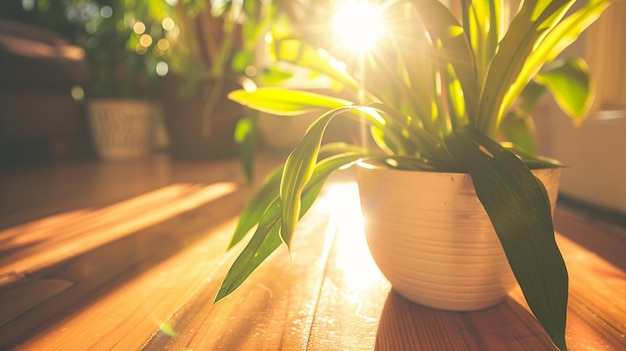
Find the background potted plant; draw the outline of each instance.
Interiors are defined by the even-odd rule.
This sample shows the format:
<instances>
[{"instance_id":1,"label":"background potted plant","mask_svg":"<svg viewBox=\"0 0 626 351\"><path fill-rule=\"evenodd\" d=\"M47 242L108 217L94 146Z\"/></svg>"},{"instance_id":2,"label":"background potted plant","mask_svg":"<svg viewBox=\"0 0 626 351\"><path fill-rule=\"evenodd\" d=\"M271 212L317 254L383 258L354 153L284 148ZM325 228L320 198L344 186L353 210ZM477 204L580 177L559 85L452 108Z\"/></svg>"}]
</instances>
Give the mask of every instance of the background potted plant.
<instances>
[{"instance_id":1,"label":"background potted plant","mask_svg":"<svg viewBox=\"0 0 626 351\"><path fill-rule=\"evenodd\" d=\"M163 31L156 33L149 31L152 24L139 16L138 5L119 0L111 1L89 1L67 8L72 11L71 18L75 21L82 23L85 28L85 33L79 41L86 51L89 60L91 77L85 89L87 112L94 142L98 153L105 159L125 159L143 156L153 151L156 113L154 81L156 77L156 68L159 58L156 54L158 37L163 35Z\"/></svg>"},{"instance_id":2,"label":"background potted plant","mask_svg":"<svg viewBox=\"0 0 626 351\"><path fill-rule=\"evenodd\" d=\"M329 9L327 2L316 2L315 5L283 0L269 1L250 0L217 2L202 0L179 2L163 11L157 11L154 4L148 13L157 20L173 19L174 30L169 30L166 37L171 47L165 57L170 69L168 74L159 78L160 98L164 107L165 119L170 139L170 153L176 158L212 158L233 156L239 154L247 178L252 178L252 161L259 134L258 113L229 100L226 95L231 91L244 86L272 86L281 85L293 78L295 66L279 67L275 59L266 49L268 40L273 34L286 32L293 33L296 25L311 21L312 15L310 9L318 8ZM264 140L286 138L274 132ZM293 132L287 128L286 133Z\"/></svg>"},{"instance_id":3,"label":"background potted plant","mask_svg":"<svg viewBox=\"0 0 626 351\"><path fill-rule=\"evenodd\" d=\"M170 139L170 154L176 158L194 159L228 157L236 155L242 150L242 157L249 166L251 156L249 147L240 148L236 143L254 145L253 132L246 110L225 97L230 91L241 88L244 80L256 79L261 73L256 57L259 41L262 41L276 9L271 1L250 0L246 1L221 1L196 0L191 1L180 1L168 7L166 11L151 11L151 15L160 20L172 20L173 29L168 31L167 38L170 47L165 58L169 66L169 73L159 78L159 92L164 109L165 119ZM240 131L234 136L238 124Z\"/></svg>"},{"instance_id":4,"label":"background potted plant","mask_svg":"<svg viewBox=\"0 0 626 351\"><path fill-rule=\"evenodd\" d=\"M551 201L542 182L536 178L530 169L558 167L558 163L533 155L530 111L538 93L545 89L550 91L563 110L578 120L584 116L589 105L591 83L580 59L556 60L557 56L599 16L611 1L593 1L572 9L573 1L524 1L508 23L503 22L503 2L485 1L462 2L456 18L450 8L437 1L383 1L377 11L383 13L389 27L375 49L359 56L344 51L345 70L340 68L335 59L347 45L319 47L336 40L326 33L310 38L287 38L277 41L277 55L282 59L317 70L340 84L355 97L351 100L287 89L271 88L232 92L231 98L255 109L293 116L315 107L330 110L312 123L303 139L289 156L283 166L271 175L243 212L232 241L234 246L256 225L256 230L228 273L216 297L216 302L234 291L281 243L289 244L298 220L312 204L329 174L358 160L368 161L370 168L407 170L411 173L467 173L496 233L511 268L532 311L558 348L566 350L565 323L567 300L567 271L555 241L551 215ZM327 125L335 118L355 119L367 127L372 144L321 144Z\"/></svg>"}]
</instances>

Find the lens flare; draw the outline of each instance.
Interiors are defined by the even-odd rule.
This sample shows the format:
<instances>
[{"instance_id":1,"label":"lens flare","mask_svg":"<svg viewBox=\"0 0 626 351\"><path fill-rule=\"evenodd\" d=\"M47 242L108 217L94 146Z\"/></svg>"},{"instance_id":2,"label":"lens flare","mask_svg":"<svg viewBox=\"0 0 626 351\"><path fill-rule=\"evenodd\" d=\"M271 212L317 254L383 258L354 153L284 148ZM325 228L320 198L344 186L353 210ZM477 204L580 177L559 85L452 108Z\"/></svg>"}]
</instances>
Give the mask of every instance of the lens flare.
<instances>
[{"instance_id":1,"label":"lens flare","mask_svg":"<svg viewBox=\"0 0 626 351\"><path fill-rule=\"evenodd\" d=\"M342 45L357 53L365 53L373 49L376 45L377 41L384 31L384 25L381 14L381 10L374 5L364 1L354 0L348 0L340 3L333 17L333 28Z\"/></svg>"}]
</instances>

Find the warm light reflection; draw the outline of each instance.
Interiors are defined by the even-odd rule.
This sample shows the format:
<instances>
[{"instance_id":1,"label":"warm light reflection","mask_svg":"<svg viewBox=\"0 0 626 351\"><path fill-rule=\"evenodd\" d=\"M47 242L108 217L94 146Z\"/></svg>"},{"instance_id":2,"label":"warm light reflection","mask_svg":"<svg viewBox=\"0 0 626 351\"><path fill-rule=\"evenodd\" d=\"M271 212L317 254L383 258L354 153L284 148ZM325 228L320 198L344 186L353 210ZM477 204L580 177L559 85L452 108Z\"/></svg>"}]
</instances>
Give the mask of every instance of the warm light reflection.
<instances>
[{"instance_id":1,"label":"warm light reflection","mask_svg":"<svg viewBox=\"0 0 626 351\"><path fill-rule=\"evenodd\" d=\"M136 22L133 26L133 31L137 34L142 34L145 32L146 28L145 24L142 22Z\"/></svg>"},{"instance_id":2,"label":"warm light reflection","mask_svg":"<svg viewBox=\"0 0 626 351\"><path fill-rule=\"evenodd\" d=\"M333 28L342 45L357 53L364 53L372 50L375 46L377 41L384 31L384 26L381 15L381 10L372 4L362 0L348 0L341 2L334 15L333 20Z\"/></svg>"},{"instance_id":3,"label":"warm light reflection","mask_svg":"<svg viewBox=\"0 0 626 351\"><path fill-rule=\"evenodd\" d=\"M344 298L355 303L359 303L363 295L375 284L379 284L384 280L373 259L368 247L364 232L364 222L359 201L358 189L355 182L346 182L344 183L334 183L327 185L327 192L318 203L324 210L329 212L337 224L338 230L341 234L337 236L335 245L344 249L335 257L336 265L343 273L342 279L349 288L345 292Z\"/></svg>"},{"instance_id":4,"label":"warm light reflection","mask_svg":"<svg viewBox=\"0 0 626 351\"><path fill-rule=\"evenodd\" d=\"M164 30L169 31L174 29L175 25L175 23L173 19L168 17L164 19L163 19L161 24Z\"/></svg>"},{"instance_id":5,"label":"warm light reflection","mask_svg":"<svg viewBox=\"0 0 626 351\"><path fill-rule=\"evenodd\" d=\"M140 38L139 43L144 47L150 47L152 43L152 37L148 34L143 34Z\"/></svg>"},{"instance_id":6,"label":"warm light reflection","mask_svg":"<svg viewBox=\"0 0 626 351\"><path fill-rule=\"evenodd\" d=\"M3 255L0 259L0 285L5 284L26 274L81 255L95 248L103 246L164 221L233 193L237 190L238 184L231 182L219 182L207 185L179 183L169 185L102 208L93 208L63 213L0 231L0 238L3 238Z\"/></svg>"}]
</instances>

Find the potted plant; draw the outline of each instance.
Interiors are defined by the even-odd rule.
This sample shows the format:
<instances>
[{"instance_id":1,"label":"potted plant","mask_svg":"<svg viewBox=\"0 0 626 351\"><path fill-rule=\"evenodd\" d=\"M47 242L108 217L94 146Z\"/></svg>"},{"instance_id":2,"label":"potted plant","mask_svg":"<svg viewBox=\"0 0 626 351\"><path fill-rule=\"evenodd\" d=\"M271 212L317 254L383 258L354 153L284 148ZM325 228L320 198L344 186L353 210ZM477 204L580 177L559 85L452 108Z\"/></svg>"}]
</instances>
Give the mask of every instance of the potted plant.
<instances>
[{"instance_id":1,"label":"potted plant","mask_svg":"<svg viewBox=\"0 0 626 351\"><path fill-rule=\"evenodd\" d=\"M170 47L165 57L170 69L168 74L159 78L159 90L164 107L165 119L170 139L170 153L176 158L217 158L237 155L240 149L236 142L243 144L250 143L251 132L247 129L246 110L226 97L231 90L241 89L243 78L257 75L255 58L258 40L262 39L273 17L274 8L271 2L254 0L244 1L222 1L195 0L191 1L179 1L162 12L151 11L156 18L173 20L175 30L168 31ZM235 131L240 123L240 133L246 136L236 140Z\"/></svg>"},{"instance_id":2,"label":"potted plant","mask_svg":"<svg viewBox=\"0 0 626 351\"><path fill-rule=\"evenodd\" d=\"M256 226L256 230L226 276L216 297L216 302L232 293L282 242L289 246L297 222L312 204L328 176L334 171L359 161L367 165L357 168L363 211L390 198L393 193L408 191L408 187L427 187L416 192L419 199L428 188L443 189L422 176L434 175L444 177L436 183L462 183L470 186L464 193L474 192L488 216L487 225L477 224L486 233L495 229L495 236L531 310L558 348L566 350L565 329L568 288L566 268L555 241L551 214L556 184L545 185L538 178L556 178L552 169L559 168L558 162L534 155L530 110L544 90L550 91L562 109L578 120L585 115L592 97L591 84L583 62L579 59L558 59L559 54L599 17L610 1L592 1L572 9L574 1L523 1L508 23L504 23L502 1L465 1L460 4L458 20L450 8L435 0L393 0L380 3L376 13L382 13L388 24L376 49L359 55L340 51L348 45L331 45L323 52L318 46L337 42L326 34L302 38L285 38L276 42L278 58L317 70L340 84L355 97L351 100L289 89L265 88L249 91L241 90L229 94L232 99L258 110L293 116L316 107L328 110L314 122L280 169L274 172L244 210L232 239L231 248ZM328 123L337 118L356 120L369 128L368 143L321 144ZM408 226L399 221L380 226L388 233L407 226L409 231L382 242L371 241L375 227L366 227L366 235L374 256L383 256L379 249L394 240L407 245L412 241L422 242ZM438 202L440 207L456 207L465 213L457 214L464 224L451 229L465 228L478 213L457 201L473 202L451 195ZM375 208L393 218L402 213L412 216L425 209L423 203L407 209L402 208L410 199L406 196L394 208ZM399 276L440 259L428 261L428 253L412 253L405 250L397 256L417 257L413 267L404 267ZM403 189L395 192L379 184L393 173L401 173ZM388 275L386 263L377 262L396 290L396 277ZM378 174L374 180L366 180L369 169ZM431 272L430 277L449 273L445 270ZM342 55L343 67L334 57ZM400 291L411 299L410 292Z\"/></svg>"},{"instance_id":3,"label":"potted plant","mask_svg":"<svg viewBox=\"0 0 626 351\"><path fill-rule=\"evenodd\" d=\"M154 84L158 59L154 54L159 34L150 31L151 23L145 22L133 4L118 0L98 2L91 1L69 6L67 11L73 21L79 21L85 26L85 33L79 42L84 48L90 64L91 77L85 89L87 112L94 142L99 155L104 159L113 160L134 158L147 155L153 150L156 116L155 93Z\"/></svg>"}]
</instances>

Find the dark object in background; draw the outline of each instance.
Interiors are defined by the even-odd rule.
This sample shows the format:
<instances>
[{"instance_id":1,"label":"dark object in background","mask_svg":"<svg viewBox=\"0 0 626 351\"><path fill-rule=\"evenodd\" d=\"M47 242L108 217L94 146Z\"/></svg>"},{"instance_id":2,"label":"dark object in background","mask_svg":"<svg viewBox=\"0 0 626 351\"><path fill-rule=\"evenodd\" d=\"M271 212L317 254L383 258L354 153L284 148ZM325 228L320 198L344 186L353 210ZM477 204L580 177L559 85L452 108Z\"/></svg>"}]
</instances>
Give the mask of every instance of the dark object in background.
<instances>
[{"instance_id":1,"label":"dark object in background","mask_svg":"<svg viewBox=\"0 0 626 351\"><path fill-rule=\"evenodd\" d=\"M27 24L1 19L0 24L0 167L4 168L18 164L57 160L67 158L72 152L73 145L81 128L82 106L74 101L71 95L71 88L76 85L86 84L89 76L89 70L83 49L69 43L61 37L51 32Z\"/></svg>"},{"instance_id":2,"label":"dark object in background","mask_svg":"<svg viewBox=\"0 0 626 351\"><path fill-rule=\"evenodd\" d=\"M231 91L240 88L236 83L226 80L216 104L211 112L208 134L203 133L203 114L213 88L213 82L210 81L200 85L189 96L185 96L180 93L181 84L184 84L184 79L173 74L169 74L164 77L159 77L158 82L160 101L163 107L164 118L169 140L169 153L175 159L217 159L237 156L239 151L238 146L234 140L234 133L238 121L246 111L241 105L227 99L226 95Z\"/></svg>"}]
</instances>

